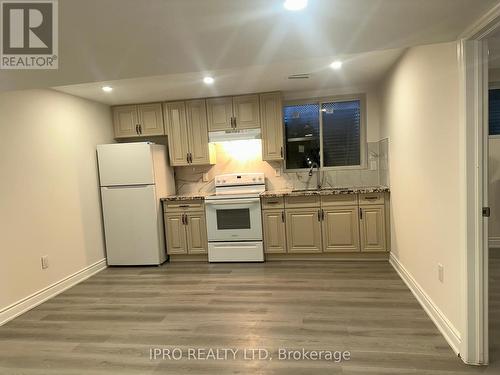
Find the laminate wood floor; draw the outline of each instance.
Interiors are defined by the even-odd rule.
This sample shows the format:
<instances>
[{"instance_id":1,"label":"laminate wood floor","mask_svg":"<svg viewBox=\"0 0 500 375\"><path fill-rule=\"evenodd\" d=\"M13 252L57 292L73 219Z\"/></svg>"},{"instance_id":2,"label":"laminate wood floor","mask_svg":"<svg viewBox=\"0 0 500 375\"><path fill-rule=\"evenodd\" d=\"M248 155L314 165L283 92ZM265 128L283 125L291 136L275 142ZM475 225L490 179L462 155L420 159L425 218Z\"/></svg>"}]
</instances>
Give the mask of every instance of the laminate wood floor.
<instances>
[{"instance_id":1,"label":"laminate wood floor","mask_svg":"<svg viewBox=\"0 0 500 375\"><path fill-rule=\"evenodd\" d=\"M387 262L269 262L262 264L166 264L160 267L109 268L8 323L0 328L0 374L92 374L389 374L452 374L495 373L493 366L489 369L465 366L454 354L414 297ZM315 350L349 351L352 359L339 363L328 360L278 360L279 348ZM190 348L239 349L236 360L193 360L186 357ZM184 358L178 360L150 360L150 348L181 349ZM269 350L272 360L246 360L241 353L245 349L260 348ZM494 328L495 335L499 332L497 319ZM498 312L498 299L492 310ZM498 286L493 295L499 297Z\"/></svg>"}]
</instances>

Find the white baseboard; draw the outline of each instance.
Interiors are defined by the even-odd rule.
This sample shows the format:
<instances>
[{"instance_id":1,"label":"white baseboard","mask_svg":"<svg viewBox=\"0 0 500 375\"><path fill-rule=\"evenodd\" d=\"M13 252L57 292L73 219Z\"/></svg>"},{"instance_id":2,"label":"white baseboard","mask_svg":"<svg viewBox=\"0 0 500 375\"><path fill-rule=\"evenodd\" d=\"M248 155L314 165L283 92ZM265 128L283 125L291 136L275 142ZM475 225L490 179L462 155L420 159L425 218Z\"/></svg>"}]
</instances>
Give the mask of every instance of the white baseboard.
<instances>
[{"instance_id":1,"label":"white baseboard","mask_svg":"<svg viewBox=\"0 0 500 375\"><path fill-rule=\"evenodd\" d=\"M61 293L75 285L83 281L101 271L107 267L106 258L99 261L45 288L1 310L0 311L0 326L29 310L37 306L51 298Z\"/></svg>"},{"instance_id":2,"label":"white baseboard","mask_svg":"<svg viewBox=\"0 0 500 375\"><path fill-rule=\"evenodd\" d=\"M461 346L461 337L459 332L432 300L413 277L391 252L389 261L390 263L408 287L428 315L437 327L457 356Z\"/></svg>"},{"instance_id":3,"label":"white baseboard","mask_svg":"<svg viewBox=\"0 0 500 375\"><path fill-rule=\"evenodd\" d=\"M500 237L489 237L489 247L492 248L500 248Z\"/></svg>"}]
</instances>

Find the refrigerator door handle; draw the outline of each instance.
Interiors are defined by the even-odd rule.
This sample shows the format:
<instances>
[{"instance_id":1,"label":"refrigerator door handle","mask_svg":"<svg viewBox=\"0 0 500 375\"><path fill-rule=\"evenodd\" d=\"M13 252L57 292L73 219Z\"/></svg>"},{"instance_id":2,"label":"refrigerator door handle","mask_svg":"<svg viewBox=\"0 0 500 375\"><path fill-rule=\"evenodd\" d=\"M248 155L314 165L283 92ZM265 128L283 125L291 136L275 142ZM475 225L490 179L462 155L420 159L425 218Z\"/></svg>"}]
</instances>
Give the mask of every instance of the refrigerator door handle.
<instances>
[{"instance_id":1,"label":"refrigerator door handle","mask_svg":"<svg viewBox=\"0 0 500 375\"><path fill-rule=\"evenodd\" d=\"M106 186L102 186L102 188L111 190L118 189L122 189L133 188L140 189L148 187L154 185L148 184L140 184L138 185L122 185Z\"/></svg>"}]
</instances>

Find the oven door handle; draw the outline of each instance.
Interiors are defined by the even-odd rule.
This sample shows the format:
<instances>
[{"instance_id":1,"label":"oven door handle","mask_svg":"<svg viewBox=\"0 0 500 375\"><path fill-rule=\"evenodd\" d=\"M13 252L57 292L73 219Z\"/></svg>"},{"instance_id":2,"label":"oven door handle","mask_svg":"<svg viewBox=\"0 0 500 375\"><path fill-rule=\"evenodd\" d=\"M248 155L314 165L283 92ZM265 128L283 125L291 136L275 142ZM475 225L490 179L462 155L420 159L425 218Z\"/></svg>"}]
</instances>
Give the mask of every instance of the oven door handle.
<instances>
[{"instance_id":1,"label":"oven door handle","mask_svg":"<svg viewBox=\"0 0 500 375\"><path fill-rule=\"evenodd\" d=\"M237 199L217 200L207 200L206 199L205 204L218 205L238 205L242 204L255 203L260 202L260 198L250 198L248 199Z\"/></svg>"}]
</instances>

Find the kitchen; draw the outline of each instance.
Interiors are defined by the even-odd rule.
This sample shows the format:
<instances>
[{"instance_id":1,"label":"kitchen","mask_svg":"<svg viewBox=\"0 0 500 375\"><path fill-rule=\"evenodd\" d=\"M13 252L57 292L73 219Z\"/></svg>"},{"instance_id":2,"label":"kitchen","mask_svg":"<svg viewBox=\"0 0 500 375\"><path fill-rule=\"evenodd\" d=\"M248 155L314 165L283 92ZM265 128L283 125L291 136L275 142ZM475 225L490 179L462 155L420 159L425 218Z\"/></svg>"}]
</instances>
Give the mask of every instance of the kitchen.
<instances>
[{"instance_id":1,"label":"kitchen","mask_svg":"<svg viewBox=\"0 0 500 375\"><path fill-rule=\"evenodd\" d=\"M163 180L156 194L151 190L152 199L160 198L164 206L158 208L154 220L139 215L140 208L149 201L136 201L133 194L144 196L137 188L156 179L138 181L135 173L142 174L138 160L154 145L129 143L98 147L108 259L108 265L151 265L149 252L160 253L165 245L170 260L248 261L261 261L275 259L287 259L286 255L307 259L366 256L372 258L387 259L387 238L389 193L386 183L381 185L378 166L380 146L387 166L388 141L371 142L365 150L364 141L366 118L365 94L322 99L322 105L288 105L283 108L281 92L268 93L161 103L138 104L112 107L115 135L118 141L140 141L146 137L167 135L168 157L165 149L159 163L175 166L162 171L154 171ZM331 172L341 170L346 156L354 177L366 174L373 184L338 186ZM348 155L332 151L333 163L325 160L327 154L319 146L319 129L323 134L330 133L327 145L347 139L354 144L354 150ZM145 246L142 224L151 220L149 233L156 233L153 229L161 219L157 212L163 212L165 231L157 230L154 245ZM299 167L308 170L306 184L295 185L293 180L281 178L281 173L299 178ZM286 153L290 167L280 165ZM167 259L162 255L152 264L160 264ZM143 170L156 170L151 166L148 160ZM189 183L201 173L201 182ZM137 263L137 253L146 257ZM131 253L131 259L122 258L125 253ZM341 107L334 112L333 105Z\"/></svg>"},{"instance_id":2,"label":"kitchen","mask_svg":"<svg viewBox=\"0 0 500 375\"><path fill-rule=\"evenodd\" d=\"M57 58L50 69L27 70L0 67L0 169L4 183L0 185L0 373L15 374L294 373L470 373L494 371L497 360L491 356L488 369L471 366L488 364L486 299L488 274L478 268L490 237L476 238L487 221L487 202L479 201L478 134L485 119L473 121L472 110L485 109L480 92L479 53L487 51L477 30L492 27L499 7L497 0L437 0L432 2L340 0L202 0L183 1L147 0L139 7L135 0L53 1L23 6L7 0L0 5L10 24L41 15L46 23L46 4L59 13L50 25L58 38L47 44L46 28L29 28L30 39L2 39L4 44L45 43ZM8 36L24 28L1 28Z\"/></svg>"}]
</instances>

